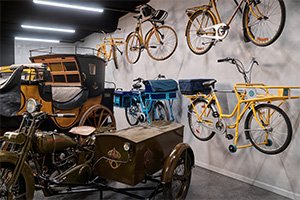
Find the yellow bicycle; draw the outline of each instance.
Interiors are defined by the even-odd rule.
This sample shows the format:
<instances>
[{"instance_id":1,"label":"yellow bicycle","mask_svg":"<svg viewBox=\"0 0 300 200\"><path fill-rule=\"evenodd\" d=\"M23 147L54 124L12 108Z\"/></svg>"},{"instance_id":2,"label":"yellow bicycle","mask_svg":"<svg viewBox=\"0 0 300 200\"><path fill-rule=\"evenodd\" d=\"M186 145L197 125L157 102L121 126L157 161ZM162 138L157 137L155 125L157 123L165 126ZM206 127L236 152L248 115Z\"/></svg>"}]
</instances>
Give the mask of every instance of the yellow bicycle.
<instances>
[{"instance_id":1,"label":"yellow bicycle","mask_svg":"<svg viewBox=\"0 0 300 200\"><path fill-rule=\"evenodd\" d=\"M216 0L209 0L208 5L202 5L186 9L186 13L189 18L186 28L186 33L185 33L188 46L192 52L199 55L204 54L209 51L212 46L226 38L230 28L231 23L239 10L240 10L243 15L243 28L245 40L246 42L250 41L258 46L266 46L270 45L278 39L282 32L284 27L286 15L284 0L239 0L241 1L235 0L236 6L234 11L228 21L225 24L221 19L217 6ZM245 2L244 10L242 12L242 7Z\"/></svg>"},{"instance_id":2,"label":"yellow bicycle","mask_svg":"<svg viewBox=\"0 0 300 200\"><path fill-rule=\"evenodd\" d=\"M235 152L240 148L245 148L253 146L258 150L267 154L276 154L285 150L290 143L292 136L292 126L289 117L280 107L286 100L290 99L299 98L299 96L291 96L291 89L300 87L286 86L268 86L258 83L251 83L251 73L253 65L258 63L254 58L248 70L247 71L239 60L232 58L217 60L220 62L229 62L236 65L239 72L243 74L246 83L236 84L233 90L217 90L213 88L217 80L211 79L201 79L179 80L180 89L182 94L190 100L190 104L188 107L188 118L189 126L193 135L198 139L202 141L209 141L215 134L224 135L229 140L234 139L234 143L229 146L229 152ZM224 114L216 94L221 92L226 93L235 93L237 100L236 105L231 114ZM251 140L249 144L238 145L239 133L239 124L243 117L247 113L244 125L244 131L247 140ZM236 117L235 122L228 125L224 119ZM228 134L226 129L235 129L235 135ZM279 102L278 105L273 104L274 101Z\"/></svg>"},{"instance_id":3,"label":"yellow bicycle","mask_svg":"<svg viewBox=\"0 0 300 200\"><path fill-rule=\"evenodd\" d=\"M164 60L170 57L175 51L177 47L178 41L177 35L174 29L167 25L163 25L164 21L167 17L168 13L163 10L156 10L147 4L140 8L140 14L133 17L137 19L137 24L134 32L132 32L127 36L126 41L126 49L125 49L127 61L131 64L135 64L139 60L142 50L146 49L150 57L155 60L160 61ZM151 23L152 27L146 34L144 39L142 28L142 24L147 21Z\"/></svg>"},{"instance_id":4,"label":"yellow bicycle","mask_svg":"<svg viewBox=\"0 0 300 200\"><path fill-rule=\"evenodd\" d=\"M109 37L104 37L103 40L101 44L97 46L98 52L97 51L97 56L101 58L107 62L113 59L114 63L116 69L118 69L120 65L119 60L123 53L119 46L124 44L125 43L123 38L115 38L110 34L109 33ZM102 31L102 33L106 34L106 33Z\"/></svg>"}]
</instances>

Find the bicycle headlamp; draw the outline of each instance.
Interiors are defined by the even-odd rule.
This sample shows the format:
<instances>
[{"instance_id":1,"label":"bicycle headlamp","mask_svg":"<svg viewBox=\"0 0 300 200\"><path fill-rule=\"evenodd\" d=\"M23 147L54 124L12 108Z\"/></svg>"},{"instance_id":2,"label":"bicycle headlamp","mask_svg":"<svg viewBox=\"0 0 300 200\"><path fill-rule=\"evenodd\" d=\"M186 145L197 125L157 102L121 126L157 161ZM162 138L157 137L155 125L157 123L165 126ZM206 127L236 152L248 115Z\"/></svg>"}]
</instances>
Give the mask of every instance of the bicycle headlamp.
<instances>
[{"instance_id":1,"label":"bicycle headlamp","mask_svg":"<svg viewBox=\"0 0 300 200\"><path fill-rule=\"evenodd\" d=\"M26 103L26 108L27 112L32 113L38 111L40 107L40 105L37 101L32 98L29 98Z\"/></svg>"}]
</instances>

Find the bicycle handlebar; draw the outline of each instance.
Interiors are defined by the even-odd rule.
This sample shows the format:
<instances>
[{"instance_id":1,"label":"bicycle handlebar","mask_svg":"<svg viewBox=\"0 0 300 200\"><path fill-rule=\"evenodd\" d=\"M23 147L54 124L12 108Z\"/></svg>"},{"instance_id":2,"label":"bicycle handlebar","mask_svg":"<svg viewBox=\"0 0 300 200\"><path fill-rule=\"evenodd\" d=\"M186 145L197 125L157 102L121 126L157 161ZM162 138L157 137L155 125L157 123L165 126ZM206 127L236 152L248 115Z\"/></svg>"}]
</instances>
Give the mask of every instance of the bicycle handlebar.
<instances>
[{"instance_id":1,"label":"bicycle handlebar","mask_svg":"<svg viewBox=\"0 0 300 200\"><path fill-rule=\"evenodd\" d=\"M222 59L218 59L217 62L230 62L234 64L236 63L235 59L230 57L229 57Z\"/></svg>"},{"instance_id":2,"label":"bicycle handlebar","mask_svg":"<svg viewBox=\"0 0 300 200\"><path fill-rule=\"evenodd\" d=\"M217 62L225 62L229 61L229 58L226 58L222 59L218 59Z\"/></svg>"},{"instance_id":3,"label":"bicycle handlebar","mask_svg":"<svg viewBox=\"0 0 300 200\"><path fill-rule=\"evenodd\" d=\"M228 57L227 58L219 59L218 58L217 62L228 62L235 65L237 68L238 72L242 74L246 83L251 83L251 77L252 69L254 65L255 64L259 65L257 60L254 58L252 58L249 68L246 70L243 64L240 60L234 58Z\"/></svg>"},{"instance_id":4,"label":"bicycle handlebar","mask_svg":"<svg viewBox=\"0 0 300 200\"><path fill-rule=\"evenodd\" d=\"M156 77L159 78L157 79L166 78L166 76L161 74L160 74Z\"/></svg>"},{"instance_id":5,"label":"bicycle handlebar","mask_svg":"<svg viewBox=\"0 0 300 200\"><path fill-rule=\"evenodd\" d=\"M135 79L132 81L136 81L141 82L143 79L139 77Z\"/></svg>"}]
</instances>

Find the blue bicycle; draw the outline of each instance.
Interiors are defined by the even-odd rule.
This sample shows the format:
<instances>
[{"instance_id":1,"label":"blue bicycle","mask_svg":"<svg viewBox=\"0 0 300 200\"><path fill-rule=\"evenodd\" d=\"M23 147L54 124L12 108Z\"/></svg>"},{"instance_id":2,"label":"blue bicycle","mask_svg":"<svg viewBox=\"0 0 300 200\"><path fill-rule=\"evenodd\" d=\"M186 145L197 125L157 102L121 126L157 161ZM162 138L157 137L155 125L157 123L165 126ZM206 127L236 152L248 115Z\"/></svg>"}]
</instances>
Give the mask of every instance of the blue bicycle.
<instances>
[{"instance_id":1,"label":"blue bicycle","mask_svg":"<svg viewBox=\"0 0 300 200\"><path fill-rule=\"evenodd\" d=\"M125 108L125 113L126 119L131 126L137 125L140 122L146 122L151 123L154 121L159 121L163 120L170 121L174 120L174 116L172 110L173 101L177 96L178 86L176 81L171 79L165 79L165 75L158 75L157 79L151 80L145 80L141 78L134 79L133 87L130 91L116 90L114 94L114 105L118 107Z\"/></svg>"}]
</instances>

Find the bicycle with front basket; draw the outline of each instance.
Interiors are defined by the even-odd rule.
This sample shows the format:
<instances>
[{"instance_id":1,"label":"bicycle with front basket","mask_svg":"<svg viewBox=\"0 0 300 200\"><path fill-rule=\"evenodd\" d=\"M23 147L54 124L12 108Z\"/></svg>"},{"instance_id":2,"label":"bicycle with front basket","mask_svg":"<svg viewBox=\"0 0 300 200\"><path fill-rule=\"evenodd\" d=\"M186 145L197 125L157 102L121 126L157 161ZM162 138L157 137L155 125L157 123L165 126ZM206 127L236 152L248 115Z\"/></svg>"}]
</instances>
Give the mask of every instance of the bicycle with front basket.
<instances>
[{"instance_id":1,"label":"bicycle with front basket","mask_svg":"<svg viewBox=\"0 0 300 200\"><path fill-rule=\"evenodd\" d=\"M111 60L115 61L114 62L115 68L118 69L120 65L120 57L122 57L123 53L123 52L120 47L121 44L122 46L125 42L124 43L124 38L120 38L112 37L112 35L110 33L108 37L104 37L102 43L99 45L97 45L97 56L101 58L107 62ZM107 34L103 31L100 31L105 35Z\"/></svg>"},{"instance_id":2,"label":"bicycle with front basket","mask_svg":"<svg viewBox=\"0 0 300 200\"><path fill-rule=\"evenodd\" d=\"M167 18L168 14L165 10L156 10L147 4L140 8L140 14L134 16L137 20L135 31L129 34L126 39L126 46L125 50L126 56L127 61L131 64L135 64L139 60L142 50L146 49L150 57L155 60L158 61L166 60L168 58L174 53L177 47L178 41L177 35L174 29L168 25L164 25L164 20ZM146 34L145 37L143 35L142 24L147 21L151 23L152 27Z\"/></svg>"},{"instance_id":3,"label":"bicycle with front basket","mask_svg":"<svg viewBox=\"0 0 300 200\"><path fill-rule=\"evenodd\" d=\"M210 50L212 46L226 38L233 20L239 10L242 14L243 28L245 40L246 42L250 41L258 46L266 46L270 45L278 39L282 32L285 24L286 14L285 5L283 0L240 0L240 2L234 0L236 6L233 13L225 24L221 19L217 5L216 0L209 0L209 4L194 7L186 9L186 13L189 19L187 24L185 33L188 46L192 52L199 55L204 54ZM242 9L243 3L245 5L243 11Z\"/></svg>"},{"instance_id":4,"label":"bicycle with front basket","mask_svg":"<svg viewBox=\"0 0 300 200\"><path fill-rule=\"evenodd\" d=\"M268 86L258 83L251 83L251 73L253 65L259 63L253 58L250 67L246 70L243 65L238 59L230 58L217 60L220 62L228 62L235 65L240 73L244 76L245 83L235 85L233 90L218 90L214 89L216 79L201 79L179 80L180 89L182 94L190 100L190 104L188 107L188 120L190 129L193 135L198 139L202 141L208 141L216 134L223 135L230 140L234 139L234 143L229 146L229 152L235 152L239 149L253 146L262 153L271 154L277 154L285 150L291 142L292 136L292 126L289 117L280 107L286 100L291 99L299 98L299 96L291 96L291 89L295 88L299 89L299 87L293 86ZM219 92L228 93L235 93L237 102L231 114L224 114L217 95ZM244 131L247 140L251 140L248 144L238 145L239 133L239 124L243 117L247 113L244 124ZM234 124L227 124L225 119L236 117ZM235 129L235 135L228 134L226 129Z\"/></svg>"}]
</instances>

